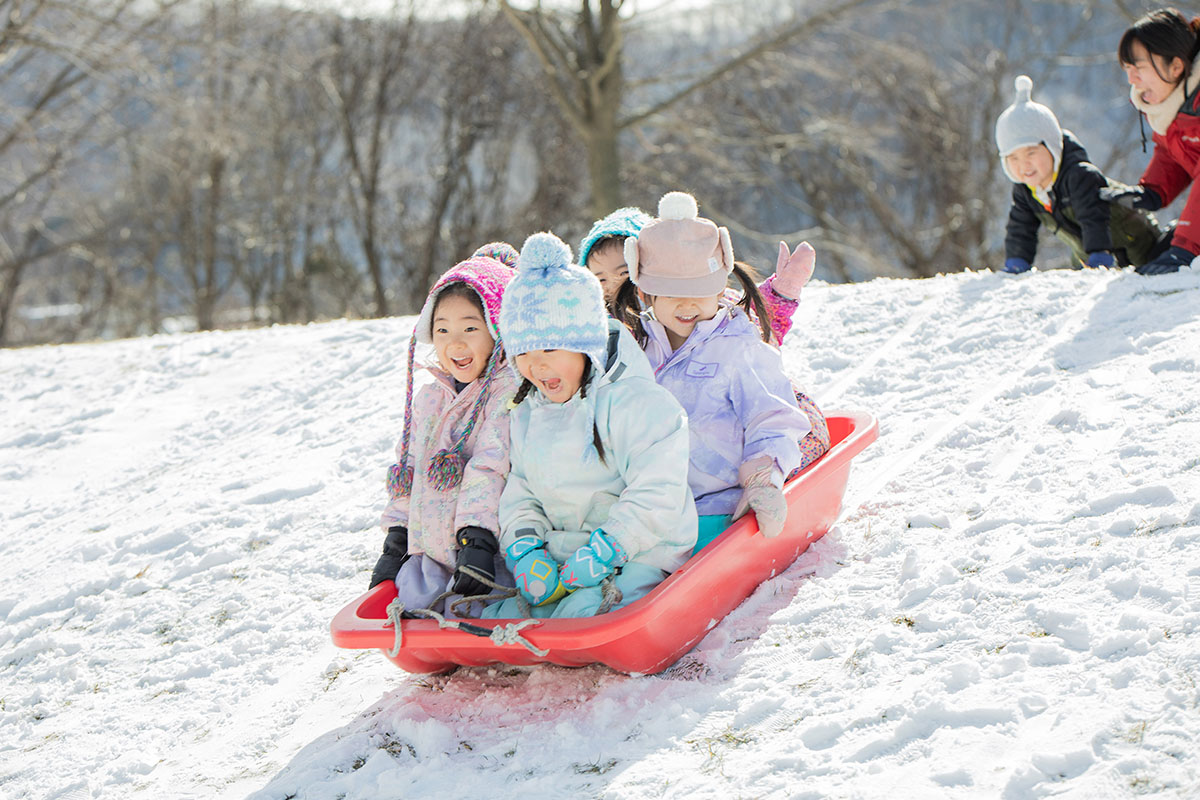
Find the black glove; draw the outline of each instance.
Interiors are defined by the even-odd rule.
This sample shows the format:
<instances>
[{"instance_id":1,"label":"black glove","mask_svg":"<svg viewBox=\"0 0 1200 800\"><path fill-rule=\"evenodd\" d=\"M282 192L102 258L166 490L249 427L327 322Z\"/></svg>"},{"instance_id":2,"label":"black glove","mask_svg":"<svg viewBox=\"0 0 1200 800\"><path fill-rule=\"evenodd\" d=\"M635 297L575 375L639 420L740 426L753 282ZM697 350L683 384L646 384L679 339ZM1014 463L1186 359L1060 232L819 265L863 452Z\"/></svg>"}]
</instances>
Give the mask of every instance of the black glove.
<instances>
[{"instance_id":1,"label":"black glove","mask_svg":"<svg viewBox=\"0 0 1200 800\"><path fill-rule=\"evenodd\" d=\"M394 581L401 567L409 559L408 548L408 532L406 526L397 525L389 528L382 552L374 568L369 588L373 588L379 584L390 580Z\"/></svg>"},{"instance_id":2,"label":"black glove","mask_svg":"<svg viewBox=\"0 0 1200 800\"><path fill-rule=\"evenodd\" d=\"M1183 267L1189 266L1195 256L1189 251L1181 247L1172 245L1164 252L1151 261L1135 268L1135 272L1142 275L1159 275L1177 272Z\"/></svg>"},{"instance_id":3,"label":"black glove","mask_svg":"<svg viewBox=\"0 0 1200 800\"><path fill-rule=\"evenodd\" d=\"M1110 203L1114 203L1132 209L1151 211L1156 211L1162 208L1162 200L1155 191L1139 184L1134 186L1116 185L1100 188L1098 194L1100 199Z\"/></svg>"},{"instance_id":4,"label":"black glove","mask_svg":"<svg viewBox=\"0 0 1200 800\"><path fill-rule=\"evenodd\" d=\"M465 596L487 595L491 593L492 589L478 580L457 570L466 566L495 581L495 567L494 558L498 550L497 538L488 530L473 526L467 526L459 530L457 537L458 549L456 559L456 574L452 591Z\"/></svg>"}]
</instances>

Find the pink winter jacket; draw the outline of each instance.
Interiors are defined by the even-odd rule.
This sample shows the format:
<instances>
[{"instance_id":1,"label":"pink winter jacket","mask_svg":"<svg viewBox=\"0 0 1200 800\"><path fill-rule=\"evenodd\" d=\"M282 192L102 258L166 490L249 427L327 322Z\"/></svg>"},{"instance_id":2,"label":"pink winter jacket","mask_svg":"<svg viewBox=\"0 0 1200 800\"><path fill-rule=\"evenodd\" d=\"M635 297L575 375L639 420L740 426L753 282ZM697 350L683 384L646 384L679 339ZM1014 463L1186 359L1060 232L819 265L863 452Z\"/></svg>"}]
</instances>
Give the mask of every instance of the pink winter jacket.
<instances>
[{"instance_id":1,"label":"pink winter jacket","mask_svg":"<svg viewBox=\"0 0 1200 800\"><path fill-rule=\"evenodd\" d=\"M494 377L478 421L465 446L466 463L460 485L447 491L435 490L425 475L432 455L451 446L465 425L483 384L482 378L473 382L456 395L452 378L439 368L426 365L425 370L435 379L414 390L409 464L413 467L413 484L411 497L398 496L389 502L380 520L383 530L398 524L407 526L409 554L424 553L450 569L455 565L456 534L463 526L478 526L499 535L498 509L500 496L509 470L509 402L515 393L516 381L511 369L501 366ZM396 446L397 461L401 456L401 441Z\"/></svg>"}]
</instances>

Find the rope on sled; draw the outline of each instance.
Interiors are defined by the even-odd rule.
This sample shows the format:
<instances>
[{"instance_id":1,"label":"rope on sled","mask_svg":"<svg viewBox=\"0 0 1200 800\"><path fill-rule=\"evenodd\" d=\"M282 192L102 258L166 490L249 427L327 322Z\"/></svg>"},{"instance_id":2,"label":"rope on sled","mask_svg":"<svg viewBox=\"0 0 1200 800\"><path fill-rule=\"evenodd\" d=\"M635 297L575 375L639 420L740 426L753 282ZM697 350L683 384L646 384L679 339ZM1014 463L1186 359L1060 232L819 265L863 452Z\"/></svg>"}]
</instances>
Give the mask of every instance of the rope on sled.
<instances>
[{"instance_id":1,"label":"rope on sled","mask_svg":"<svg viewBox=\"0 0 1200 800\"><path fill-rule=\"evenodd\" d=\"M433 618L441 629L455 629L478 636L488 638L497 645L520 644L541 658L550 651L536 647L519 633L526 626L540 624L540 620L524 619L519 622L491 627L476 625L460 620L449 619L432 608L407 610L397 596L387 607L387 624L394 628L394 643L392 649L387 651L389 657L394 658L399 654L403 642L401 621L406 615L410 618ZM472 603L506 599L517 594L517 589L498 585L487 576L468 566L462 566L459 571L479 581L493 590L491 594L464 596L450 604L450 612L455 615L464 615L463 607L469 608ZM432 605L436 606L455 594L451 591L447 591L436 597ZM527 607L523 612L528 616Z\"/></svg>"},{"instance_id":2,"label":"rope on sled","mask_svg":"<svg viewBox=\"0 0 1200 800\"><path fill-rule=\"evenodd\" d=\"M602 600L596 612L596 615L607 613L624 598L620 589L616 585L612 576L608 576L601 582Z\"/></svg>"}]
</instances>

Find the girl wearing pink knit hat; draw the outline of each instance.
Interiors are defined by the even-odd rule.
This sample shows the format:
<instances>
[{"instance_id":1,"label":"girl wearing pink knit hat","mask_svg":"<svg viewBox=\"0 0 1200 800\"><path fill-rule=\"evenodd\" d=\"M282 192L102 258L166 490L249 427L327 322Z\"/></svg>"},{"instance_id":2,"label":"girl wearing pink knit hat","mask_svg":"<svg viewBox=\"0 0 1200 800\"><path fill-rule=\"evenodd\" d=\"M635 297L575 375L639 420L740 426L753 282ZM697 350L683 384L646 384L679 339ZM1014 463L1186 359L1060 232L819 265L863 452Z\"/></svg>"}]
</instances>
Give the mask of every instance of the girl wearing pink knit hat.
<instances>
[{"instance_id":1,"label":"girl wearing pink knit hat","mask_svg":"<svg viewBox=\"0 0 1200 800\"><path fill-rule=\"evenodd\" d=\"M511 577L497 553L498 506L509 468L508 404L517 388L499 340L499 315L503 291L514 275L509 254L516 255L509 245L491 244L446 272L431 289L410 339L403 433L396 448L397 458L388 475L389 502L381 519L387 538L371 579L371 587L388 580L396 582L399 599L407 609L426 609L447 591L468 596L490 594L490 588L470 572L511 586ZM437 361L419 367L431 380L419 384L415 355L417 343L432 345Z\"/></svg>"}]
</instances>

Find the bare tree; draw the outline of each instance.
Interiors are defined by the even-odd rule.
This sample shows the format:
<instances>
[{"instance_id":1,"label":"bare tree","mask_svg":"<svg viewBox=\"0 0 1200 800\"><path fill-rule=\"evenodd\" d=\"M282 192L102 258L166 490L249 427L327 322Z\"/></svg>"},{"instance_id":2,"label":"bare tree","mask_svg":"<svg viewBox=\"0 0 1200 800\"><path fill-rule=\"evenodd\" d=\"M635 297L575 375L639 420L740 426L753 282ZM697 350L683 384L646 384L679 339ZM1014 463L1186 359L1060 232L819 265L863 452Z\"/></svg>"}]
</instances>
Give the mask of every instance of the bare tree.
<instances>
[{"instance_id":1,"label":"bare tree","mask_svg":"<svg viewBox=\"0 0 1200 800\"><path fill-rule=\"evenodd\" d=\"M593 215L600 216L622 204L621 180L620 133L647 122L699 90L720 80L725 74L789 43L810 38L830 23L870 5L882 5L881 0L837 0L816 10L806 5L803 16L767 25L731 52L725 49L696 74L675 78L666 89L666 93L636 110L627 109L630 91L625 67L626 32L631 19L622 15L624 0L579 0L579 11L573 14L546 9L539 1L528 8L519 8L508 0L499 0L503 11L524 37L544 68L544 80L561 110L581 138L587 151Z\"/></svg>"},{"instance_id":2,"label":"bare tree","mask_svg":"<svg viewBox=\"0 0 1200 800\"><path fill-rule=\"evenodd\" d=\"M388 171L397 155L402 110L414 102L427 77L413 4L409 3L404 16L398 1L391 15L377 19L333 19L328 32L329 55L320 63L318 76L329 97L341 132L341 145L349 174L345 187L351 221L367 267L377 317L389 314L384 234L392 210L386 208Z\"/></svg>"},{"instance_id":3,"label":"bare tree","mask_svg":"<svg viewBox=\"0 0 1200 800\"><path fill-rule=\"evenodd\" d=\"M10 339L18 295L32 264L64 252L92 236L94 232L47 220L69 220L77 215L70 210L84 192L87 177L79 174L78 165L85 159L98 159L115 136L115 117L132 94L143 62L138 55L138 42L162 28L176 1L96 0L87 4L65 0L0 0L0 89L6 101L0 108L0 345Z\"/></svg>"}]
</instances>

